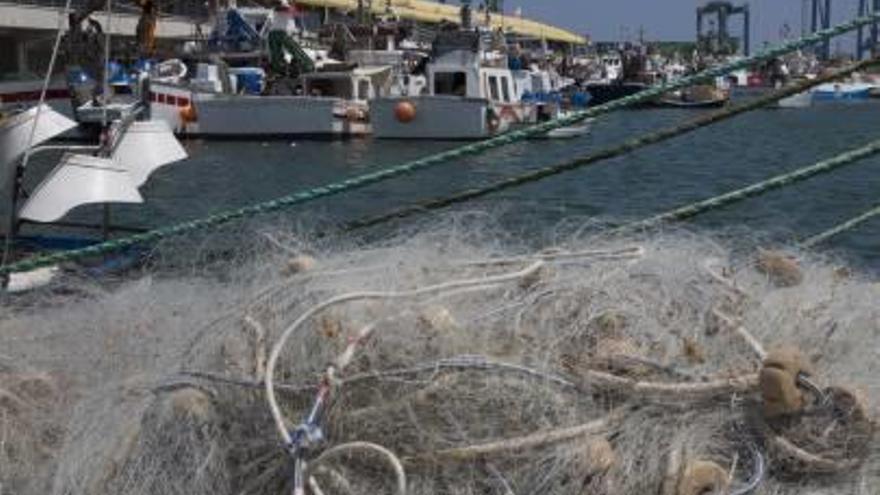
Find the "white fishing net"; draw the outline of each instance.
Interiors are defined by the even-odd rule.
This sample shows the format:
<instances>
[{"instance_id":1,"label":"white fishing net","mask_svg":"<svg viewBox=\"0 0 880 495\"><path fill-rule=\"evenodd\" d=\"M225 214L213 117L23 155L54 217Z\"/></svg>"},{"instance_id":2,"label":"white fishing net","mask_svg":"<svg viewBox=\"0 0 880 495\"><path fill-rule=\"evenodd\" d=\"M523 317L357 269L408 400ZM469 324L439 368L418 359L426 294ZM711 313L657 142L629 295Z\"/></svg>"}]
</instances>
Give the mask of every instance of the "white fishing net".
<instances>
[{"instance_id":1,"label":"white fishing net","mask_svg":"<svg viewBox=\"0 0 880 495\"><path fill-rule=\"evenodd\" d=\"M693 495L705 493L811 494L874 494L880 475L873 430L880 394L876 356L880 325L880 284L803 253L732 253L707 239L683 234L615 240L569 240L537 252L472 231L441 229L364 247L314 248L282 232L258 238L259 254L227 264L222 273L180 276L160 273L100 286L78 279L72 289L5 300L0 359L0 494L270 494L303 492L314 494L636 494ZM270 396L277 397L277 419L270 406Z\"/></svg>"}]
</instances>

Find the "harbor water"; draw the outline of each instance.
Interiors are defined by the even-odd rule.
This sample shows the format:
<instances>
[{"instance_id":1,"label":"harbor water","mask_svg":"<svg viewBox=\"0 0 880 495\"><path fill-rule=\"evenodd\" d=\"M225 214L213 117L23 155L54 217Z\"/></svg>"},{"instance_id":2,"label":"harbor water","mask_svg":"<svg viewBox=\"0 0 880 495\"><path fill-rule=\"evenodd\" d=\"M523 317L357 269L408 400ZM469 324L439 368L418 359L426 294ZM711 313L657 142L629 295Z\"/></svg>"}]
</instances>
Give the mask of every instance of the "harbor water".
<instances>
[{"instance_id":1,"label":"harbor water","mask_svg":"<svg viewBox=\"0 0 880 495\"><path fill-rule=\"evenodd\" d=\"M485 212L498 216L508 228L547 243L563 221L569 225L624 222L641 218L790 171L861 145L880 136L879 103L873 102L819 104L807 109L765 110L753 112L633 153L437 212L420 214L417 218L453 211ZM462 144L457 142L391 141L355 139L331 141L185 141L191 158L159 170L142 190L147 205L113 205L113 223L147 227L157 227L272 198L360 174ZM652 109L620 112L597 119L589 135L570 140L537 140L518 143L476 157L440 165L411 175L286 210L286 217L340 223L379 214L429 198L438 197L566 160L699 115L695 110ZM825 230L874 206L880 189L880 157L873 157L830 173L698 217L683 227L735 239L744 236L770 243L788 244ZM874 271L880 269L880 226L872 222L837 237L823 247L845 257L852 264ZM70 218L76 221L98 221L101 207L79 207ZM39 165L28 175L31 182L45 172ZM54 159L38 164L48 168Z\"/></svg>"}]
</instances>

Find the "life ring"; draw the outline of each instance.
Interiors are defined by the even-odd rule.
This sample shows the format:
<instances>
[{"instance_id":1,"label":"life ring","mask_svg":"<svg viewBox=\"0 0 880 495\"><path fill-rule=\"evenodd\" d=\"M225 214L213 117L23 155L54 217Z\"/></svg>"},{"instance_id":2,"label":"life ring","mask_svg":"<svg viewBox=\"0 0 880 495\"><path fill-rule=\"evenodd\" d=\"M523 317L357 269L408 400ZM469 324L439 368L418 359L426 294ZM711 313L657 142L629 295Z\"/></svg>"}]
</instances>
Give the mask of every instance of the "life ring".
<instances>
[{"instance_id":1,"label":"life ring","mask_svg":"<svg viewBox=\"0 0 880 495\"><path fill-rule=\"evenodd\" d=\"M179 59L170 59L159 63L153 67L153 75L155 80L160 81L174 81L182 79L187 75L188 69L185 63Z\"/></svg>"}]
</instances>

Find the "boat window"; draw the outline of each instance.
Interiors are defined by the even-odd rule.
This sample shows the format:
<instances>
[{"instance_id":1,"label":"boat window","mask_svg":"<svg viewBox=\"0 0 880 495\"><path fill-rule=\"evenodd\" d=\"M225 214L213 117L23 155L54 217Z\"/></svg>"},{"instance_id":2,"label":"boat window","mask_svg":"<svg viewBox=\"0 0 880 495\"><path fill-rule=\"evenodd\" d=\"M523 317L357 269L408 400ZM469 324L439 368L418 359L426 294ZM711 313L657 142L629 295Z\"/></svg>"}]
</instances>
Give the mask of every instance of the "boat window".
<instances>
[{"instance_id":1,"label":"boat window","mask_svg":"<svg viewBox=\"0 0 880 495\"><path fill-rule=\"evenodd\" d=\"M434 74L434 94L439 95L447 95L466 96L467 90L467 78L465 72L440 72Z\"/></svg>"},{"instance_id":2,"label":"boat window","mask_svg":"<svg viewBox=\"0 0 880 495\"><path fill-rule=\"evenodd\" d=\"M499 95L498 82L498 78L495 76L489 76L489 79L490 99L494 101L499 101L500 99Z\"/></svg>"},{"instance_id":3,"label":"boat window","mask_svg":"<svg viewBox=\"0 0 880 495\"><path fill-rule=\"evenodd\" d=\"M503 101L505 102L509 102L511 101L509 89L508 82L509 81L507 77L502 77L501 80L501 85L503 97Z\"/></svg>"},{"instance_id":4,"label":"boat window","mask_svg":"<svg viewBox=\"0 0 880 495\"><path fill-rule=\"evenodd\" d=\"M310 96L338 97L348 99L356 97L353 93L352 82L347 79L310 79L306 81L306 94Z\"/></svg>"},{"instance_id":5,"label":"boat window","mask_svg":"<svg viewBox=\"0 0 880 495\"><path fill-rule=\"evenodd\" d=\"M369 81L365 80L360 80L358 83L358 99L363 100L369 100L371 96L370 93L370 85Z\"/></svg>"}]
</instances>

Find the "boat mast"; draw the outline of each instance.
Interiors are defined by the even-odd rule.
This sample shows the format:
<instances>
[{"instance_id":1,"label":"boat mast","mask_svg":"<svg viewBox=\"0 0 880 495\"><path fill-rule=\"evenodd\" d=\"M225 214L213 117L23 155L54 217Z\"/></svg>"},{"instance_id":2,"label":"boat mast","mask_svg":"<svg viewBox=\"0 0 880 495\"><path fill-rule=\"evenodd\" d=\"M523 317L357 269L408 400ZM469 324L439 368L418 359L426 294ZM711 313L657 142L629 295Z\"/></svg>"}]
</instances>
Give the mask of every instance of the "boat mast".
<instances>
[{"instance_id":1,"label":"boat mast","mask_svg":"<svg viewBox=\"0 0 880 495\"><path fill-rule=\"evenodd\" d=\"M112 20L112 0L106 0L106 12L107 14L105 36L104 63L102 86L103 99L102 126L100 137L101 141L100 145L109 149L111 139L110 134L108 114L108 108L110 101L109 69L110 65ZM102 238L105 240L109 239L110 234L109 229L111 214L110 204L105 202L102 206Z\"/></svg>"}]
</instances>

